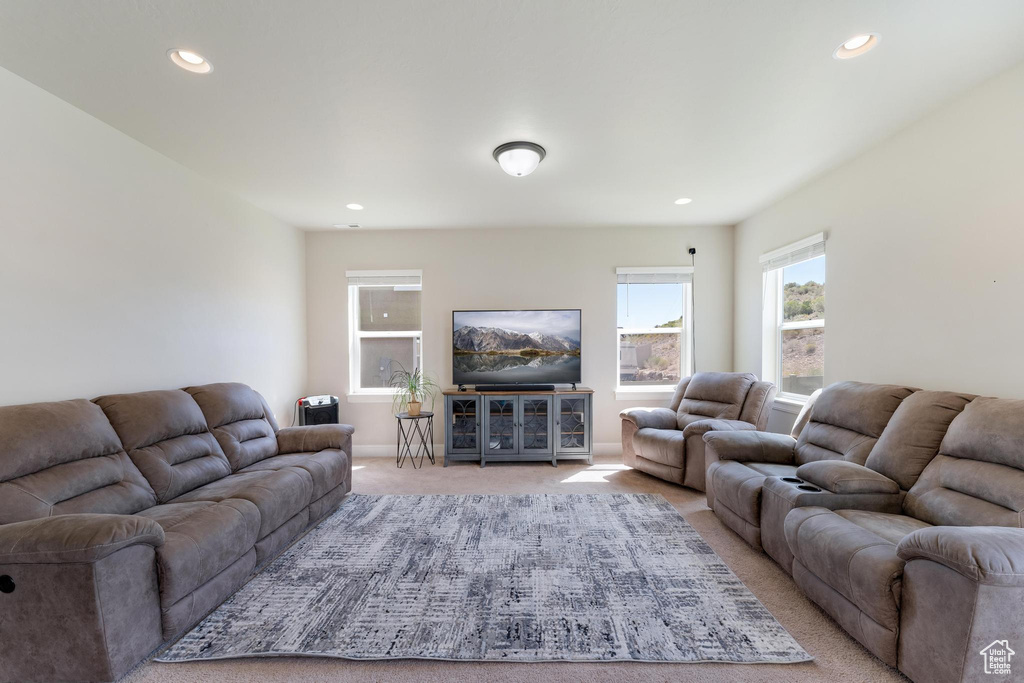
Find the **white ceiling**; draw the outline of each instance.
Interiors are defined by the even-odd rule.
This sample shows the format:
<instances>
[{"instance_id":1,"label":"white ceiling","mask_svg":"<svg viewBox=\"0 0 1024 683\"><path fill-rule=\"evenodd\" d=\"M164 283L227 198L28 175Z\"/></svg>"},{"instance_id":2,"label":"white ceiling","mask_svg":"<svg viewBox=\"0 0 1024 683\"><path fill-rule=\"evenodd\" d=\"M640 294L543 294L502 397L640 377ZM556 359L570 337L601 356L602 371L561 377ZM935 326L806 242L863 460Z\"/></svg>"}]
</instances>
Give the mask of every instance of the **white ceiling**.
<instances>
[{"instance_id":1,"label":"white ceiling","mask_svg":"<svg viewBox=\"0 0 1024 683\"><path fill-rule=\"evenodd\" d=\"M1024 59L1024 3L1020 0L620 0L247 0L80 0L76 2L0 0L0 64L294 225L321 228L340 222L376 227L679 225L735 223L816 175L912 121L943 101ZM545 145L549 155L532 177L507 177L489 155L496 145L519 138ZM881 46L861 58L844 62L831 59L833 48L855 33L880 32ZM172 66L165 53L171 47L191 48L211 60L215 71L202 77ZM695 199L688 207L672 204L681 195ZM352 201L367 206L361 213L344 209Z\"/></svg>"}]
</instances>

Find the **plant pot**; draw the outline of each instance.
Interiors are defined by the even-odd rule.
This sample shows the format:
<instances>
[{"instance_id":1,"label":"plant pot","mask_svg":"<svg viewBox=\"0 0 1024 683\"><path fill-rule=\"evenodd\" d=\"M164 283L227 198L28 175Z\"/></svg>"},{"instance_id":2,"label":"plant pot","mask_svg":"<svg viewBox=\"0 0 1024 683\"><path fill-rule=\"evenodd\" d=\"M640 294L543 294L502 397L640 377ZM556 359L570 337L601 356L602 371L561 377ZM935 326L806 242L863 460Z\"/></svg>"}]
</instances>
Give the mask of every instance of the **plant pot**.
<instances>
[{"instance_id":1,"label":"plant pot","mask_svg":"<svg viewBox=\"0 0 1024 683\"><path fill-rule=\"evenodd\" d=\"M407 411L410 416L419 416L421 409L421 402L417 401L410 401L408 404Z\"/></svg>"}]
</instances>

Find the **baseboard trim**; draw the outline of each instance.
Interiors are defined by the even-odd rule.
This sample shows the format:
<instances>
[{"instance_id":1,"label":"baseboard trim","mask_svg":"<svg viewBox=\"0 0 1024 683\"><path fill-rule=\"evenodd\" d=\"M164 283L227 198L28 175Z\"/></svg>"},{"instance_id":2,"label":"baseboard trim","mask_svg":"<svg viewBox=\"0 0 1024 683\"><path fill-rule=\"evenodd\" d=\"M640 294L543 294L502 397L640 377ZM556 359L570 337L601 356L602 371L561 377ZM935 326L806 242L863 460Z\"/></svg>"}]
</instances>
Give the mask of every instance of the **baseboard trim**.
<instances>
[{"instance_id":1,"label":"baseboard trim","mask_svg":"<svg viewBox=\"0 0 1024 683\"><path fill-rule=\"evenodd\" d=\"M353 448L353 457L384 457L397 458L397 448L395 444L355 444ZM600 442L593 444L593 451L595 456L616 456L621 454L621 444L616 442ZM443 458L444 444L434 444L435 458Z\"/></svg>"}]
</instances>

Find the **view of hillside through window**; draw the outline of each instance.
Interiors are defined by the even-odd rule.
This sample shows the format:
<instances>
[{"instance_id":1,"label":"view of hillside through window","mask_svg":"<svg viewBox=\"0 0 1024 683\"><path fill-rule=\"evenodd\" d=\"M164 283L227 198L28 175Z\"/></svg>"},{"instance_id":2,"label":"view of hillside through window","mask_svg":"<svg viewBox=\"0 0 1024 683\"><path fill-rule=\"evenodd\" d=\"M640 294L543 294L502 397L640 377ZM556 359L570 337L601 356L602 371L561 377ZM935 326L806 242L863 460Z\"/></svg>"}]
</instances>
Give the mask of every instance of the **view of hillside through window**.
<instances>
[{"instance_id":1,"label":"view of hillside through window","mask_svg":"<svg viewBox=\"0 0 1024 683\"><path fill-rule=\"evenodd\" d=\"M683 334L685 326L683 318L685 284L618 284L619 377L620 386L675 386L682 377L681 370Z\"/></svg>"},{"instance_id":2,"label":"view of hillside through window","mask_svg":"<svg viewBox=\"0 0 1024 683\"><path fill-rule=\"evenodd\" d=\"M825 331L825 256L784 268L783 273L781 344L781 388L783 392L804 395L808 395L824 385Z\"/></svg>"}]
</instances>

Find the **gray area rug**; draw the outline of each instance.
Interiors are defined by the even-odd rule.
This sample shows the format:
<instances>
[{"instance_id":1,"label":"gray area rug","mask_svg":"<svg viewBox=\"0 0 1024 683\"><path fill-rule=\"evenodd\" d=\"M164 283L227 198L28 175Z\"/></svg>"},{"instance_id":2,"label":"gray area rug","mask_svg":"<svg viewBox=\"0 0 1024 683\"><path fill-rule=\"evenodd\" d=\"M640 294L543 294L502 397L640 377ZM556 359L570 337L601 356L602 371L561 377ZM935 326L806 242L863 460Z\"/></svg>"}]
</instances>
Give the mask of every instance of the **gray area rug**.
<instances>
[{"instance_id":1,"label":"gray area rug","mask_svg":"<svg viewBox=\"0 0 1024 683\"><path fill-rule=\"evenodd\" d=\"M586 495L451 496L351 495L337 512L280 557L156 660L170 662L257 656L317 656L356 659L433 659L479 661L600 661L789 663L809 661L809 656L668 502L658 495Z\"/></svg>"}]
</instances>

